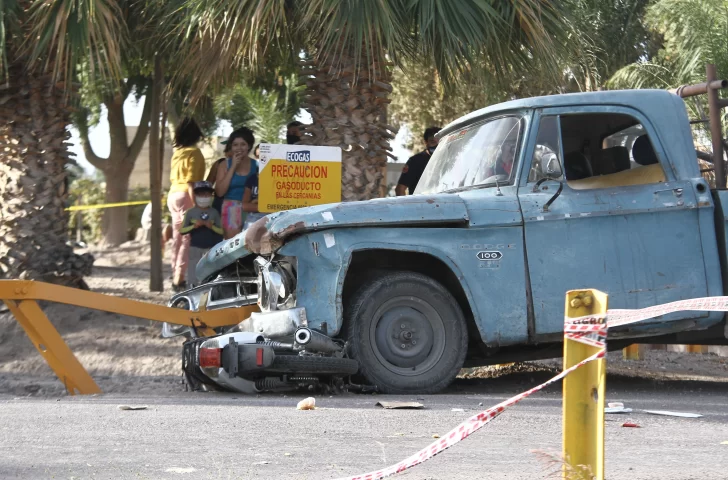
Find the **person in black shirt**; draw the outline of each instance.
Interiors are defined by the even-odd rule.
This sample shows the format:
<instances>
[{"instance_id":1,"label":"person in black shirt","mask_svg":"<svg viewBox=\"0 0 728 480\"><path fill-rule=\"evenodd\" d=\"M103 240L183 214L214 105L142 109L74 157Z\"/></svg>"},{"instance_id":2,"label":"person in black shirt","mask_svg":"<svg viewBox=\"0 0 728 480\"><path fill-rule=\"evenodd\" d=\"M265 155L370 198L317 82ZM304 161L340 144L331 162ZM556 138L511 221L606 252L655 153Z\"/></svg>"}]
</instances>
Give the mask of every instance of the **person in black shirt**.
<instances>
[{"instance_id":1,"label":"person in black shirt","mask_svg":"<svg viewBox=\"0 0 728 480\"><path fill-rule=\"evenodd\" d=\"M395 190L397 196L402 196L407 194L408 190L410 195L414 192L422 174L437 146L438 141L434 136L440 131L440 127L428 127L424 133L424 138L426 146L425 150L409 158L404 167Z\"/></svg>"}]
</instances>

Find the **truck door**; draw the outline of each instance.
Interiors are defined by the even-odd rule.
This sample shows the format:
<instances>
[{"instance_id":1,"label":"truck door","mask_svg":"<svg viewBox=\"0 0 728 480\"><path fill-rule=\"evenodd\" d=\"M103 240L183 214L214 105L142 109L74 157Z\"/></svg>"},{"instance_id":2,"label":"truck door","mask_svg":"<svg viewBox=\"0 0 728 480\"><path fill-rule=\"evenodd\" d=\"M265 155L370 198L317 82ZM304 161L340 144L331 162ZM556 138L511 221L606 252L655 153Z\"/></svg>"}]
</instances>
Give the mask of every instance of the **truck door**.
<instances>
[{"instance_id":1,"label":"truck door","mask_svg":"<svg viewBox=\"0 0 728 480\"><path fill-rule=\"evenodd\" d=\"M528 269L530 276L536 338L560 336L563 330L564 294L569 289L597 288L610 294L610 308L640 308L683 299L706 296L708 289L699 224L696 189L708 188L703 179L677 180L652 126L637 110L610 106L582 108L575 113L573 109L549 109L539 112L536 119L537 133L531 135L525 154L532 159L531 169L525 168L519 186L519 198L523 213Z\"/></svg>"}]
</instances>

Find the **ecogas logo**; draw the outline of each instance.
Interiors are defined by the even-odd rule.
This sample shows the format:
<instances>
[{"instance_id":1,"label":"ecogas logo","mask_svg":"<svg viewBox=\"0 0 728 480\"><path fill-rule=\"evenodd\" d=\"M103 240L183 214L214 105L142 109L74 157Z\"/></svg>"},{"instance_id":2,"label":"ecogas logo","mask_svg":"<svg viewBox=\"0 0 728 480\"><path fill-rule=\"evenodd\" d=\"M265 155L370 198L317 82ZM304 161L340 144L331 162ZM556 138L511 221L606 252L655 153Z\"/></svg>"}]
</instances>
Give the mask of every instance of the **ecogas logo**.
<instances>
[{"instance_id":1,"label":"ecogas logo","mask_svg":"<svg viewBox=\"0 0 728 480\"><path fill-rule=\"evenodd\" d=\"M310 162L311 160L310 151L294 151L290 152L287 152L286 157L286 161L291 162Z\"/></svg>"}]
</instances>

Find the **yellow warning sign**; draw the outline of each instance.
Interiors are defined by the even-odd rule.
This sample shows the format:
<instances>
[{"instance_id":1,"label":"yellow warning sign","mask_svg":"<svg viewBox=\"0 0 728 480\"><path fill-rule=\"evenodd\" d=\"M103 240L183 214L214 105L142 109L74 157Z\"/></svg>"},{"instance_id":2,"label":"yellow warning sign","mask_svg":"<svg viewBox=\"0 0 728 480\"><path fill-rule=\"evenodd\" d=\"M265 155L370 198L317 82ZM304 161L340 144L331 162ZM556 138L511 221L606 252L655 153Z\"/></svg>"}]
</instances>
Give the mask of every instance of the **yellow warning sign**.
<instances>
[{"instance_id":1,"label":"yellow warning sign","mask_svg":"<svg viewBox=\"0 0 728 480\"><path fill-rule=\"evenodd\" d=\"M341 202L341 149L337 147L273 144L260 144L258 206L259 212L272 212L316 205Z\"/></svg>"}]
</instances>

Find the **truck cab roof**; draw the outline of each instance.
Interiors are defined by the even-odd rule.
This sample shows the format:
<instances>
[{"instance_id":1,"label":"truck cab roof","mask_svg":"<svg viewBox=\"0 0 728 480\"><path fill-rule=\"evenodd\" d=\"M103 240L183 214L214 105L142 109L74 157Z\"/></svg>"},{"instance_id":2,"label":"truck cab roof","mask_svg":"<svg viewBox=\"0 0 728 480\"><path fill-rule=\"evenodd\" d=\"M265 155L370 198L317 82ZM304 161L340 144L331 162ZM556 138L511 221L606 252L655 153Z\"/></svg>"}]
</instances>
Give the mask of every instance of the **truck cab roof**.
<instances>
[{"instance_id":1,"label":"truck cab roof","mask_svg":"<svg viewBox=\"0 0 728 480\"><path fill-rule=\"evenodd\" d=\"M651 89L640 89L638 90L615 90L551 95L525 98L513 100L489 106L470 113L446 125L437 135L438 139L458 129L484 118L490 117L495 114L511 112L522 110L556 107L575 107L593 105L614 105L625 106L637 109L653 120L663 117L670 106L679 108L685 113L685 107L682 98L665 90Z\"/></svg>"}]
</instances>

